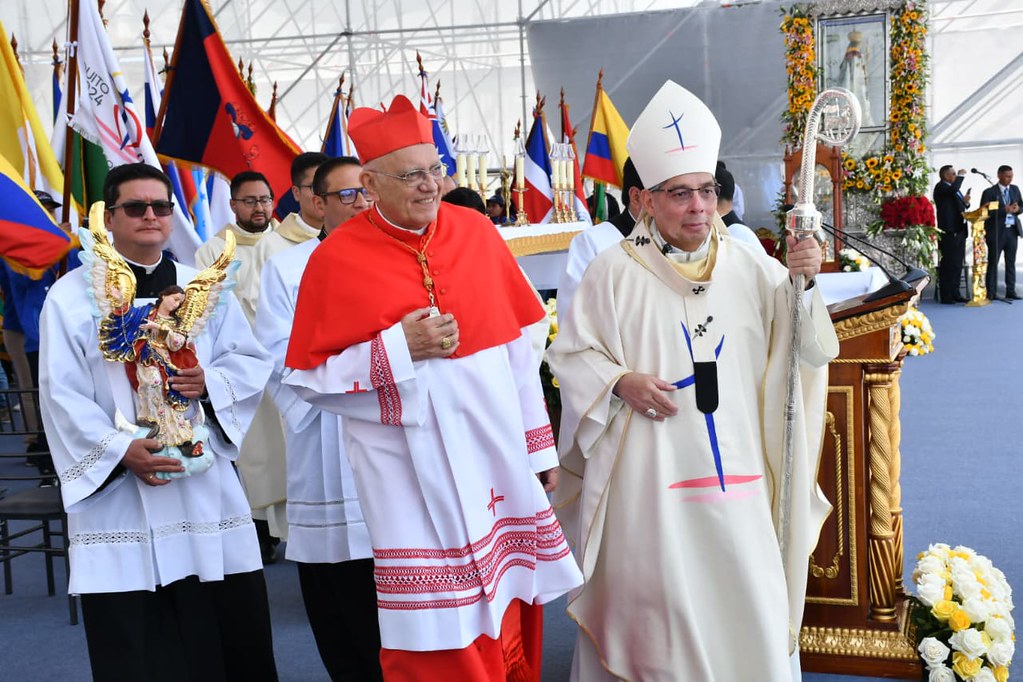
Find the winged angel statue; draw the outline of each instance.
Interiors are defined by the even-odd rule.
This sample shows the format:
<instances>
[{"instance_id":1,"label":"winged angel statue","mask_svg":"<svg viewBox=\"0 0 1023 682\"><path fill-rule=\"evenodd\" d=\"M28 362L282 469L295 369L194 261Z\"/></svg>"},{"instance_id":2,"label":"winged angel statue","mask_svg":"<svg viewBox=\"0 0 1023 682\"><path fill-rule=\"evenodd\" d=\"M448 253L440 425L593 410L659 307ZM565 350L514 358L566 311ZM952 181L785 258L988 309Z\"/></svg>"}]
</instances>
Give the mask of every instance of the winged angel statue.
<instances>
[{"instance_id":1,"label":"winged angel statue","mask_svg":"<svg viewBox=\"0 0 1023 682\"><path fill-rule=\"evenodd\" d=\"M169 386L168 380L182 369L198 366L194 342L223 303L222 296L235 285L234 275L240 265L234 260L235 238L229 231L223 252L210 267L198 273L185 288L173 284L160 292L155 302L135 306L136 279L123 257L109 244L102 220L90 220L90 227L79 229L83 264L86 268L93 315L98 323L100 349L106 360L123 363L135 396L137 424L132 424L119 411L115 417L117 427L137 438L154 438L164 447L155 454L179 459L186 470L180 473L158 472L156 476L167 479L193 475L206 471L213 463L213 455L204 451L203 443L207 436L204 409Z\"/></svg>"}]
</instances>

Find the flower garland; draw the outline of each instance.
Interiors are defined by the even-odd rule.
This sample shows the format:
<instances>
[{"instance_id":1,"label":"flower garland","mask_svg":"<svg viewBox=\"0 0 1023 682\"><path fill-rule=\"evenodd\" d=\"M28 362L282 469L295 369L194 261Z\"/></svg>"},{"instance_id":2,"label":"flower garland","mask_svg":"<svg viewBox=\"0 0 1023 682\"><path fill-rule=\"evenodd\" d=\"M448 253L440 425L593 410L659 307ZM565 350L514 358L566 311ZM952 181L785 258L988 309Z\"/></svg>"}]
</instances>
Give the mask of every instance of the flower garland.
<instances>
[{"instance_id":1,"label":"flower garland","mask_svg":"<svg viewBox=\"0 0 1023 682\"><path fill-rule=\"evenodd\" d=\"M795 5L790 8L781 8L783 17L781 28L784 35L788 89L788 106L782 117L784 128L782 143L796 148L801 145L807 117L817 93L817 75L814 22L807 5Z\"/></svg>"},{"instance_id":2,"label":"flower garland","mask_svg":"<svg viewBox=\"0 0 1023 682\"><path fill-rule=\"evenodd\" d=\"M910 190L921 194L926 191L927 174L929 170L923 157L927 130L924 91L926 87L929 61L926 51L927 9L925 0L908 0L901 8L893 12L891 20L890 80L891 84L890 111L889 119L891 124L890 146L908 176L917 181Z\"/></svg>"},{"instance_id":3,"label":"flower garland","mask_svg":"<svg viewBox=\"0 0 1023 682\"><path fill-rule=\"evenodd\" d=\"M950 548L948 544L937 543L918 555L918 563L912 577L918 593L913 598L912 620L918 637L918 651L927 669L927 678L932 682L957 682L961 680L976 682L1005 682L1009 677L1009 668L1015 651L1012 591L1003 572L996 568L989 559L966 547Z\"/></svg>"},{"instance_id":4,"label":"flower garland","mask_svg":"<svg viewBox=\"0 0 1023 682\"><path fill-rule=\"evenodd\" d=\"M934 351L933 341L935 334L927 317L915 307L911 307L900 319L902 342L911 356L919 356L929 354Z\"/></svg>"},{"instance_id":5,"label":"flower garland","mask_svg":"<svg viewBox=\"0 0 1023 682\"><path fill-rule=\"evenodd\" d=\"M926 45L928 12L926 0L906 0L905 4L891 12L888 29L891 43L889 54L891 91L889 102L888 133L884 149L856 156L843 153L843 190L851 195L860 194L867 207L879 207L889 197L925 197L930 170L925 154L927 134L925 96L929 67ZM782 115L784 131L781 143L794 147L800 146L803 128L817 90L817 76L813 5L802 4L782 9L788 88L788 108ZM932 268L936 262L938 233L934 224L921 223L897 228L878 218L867 227L867 234L874 236L887 229L902 229L902 245L923 267Z\"/></svg>"}]
</instances>

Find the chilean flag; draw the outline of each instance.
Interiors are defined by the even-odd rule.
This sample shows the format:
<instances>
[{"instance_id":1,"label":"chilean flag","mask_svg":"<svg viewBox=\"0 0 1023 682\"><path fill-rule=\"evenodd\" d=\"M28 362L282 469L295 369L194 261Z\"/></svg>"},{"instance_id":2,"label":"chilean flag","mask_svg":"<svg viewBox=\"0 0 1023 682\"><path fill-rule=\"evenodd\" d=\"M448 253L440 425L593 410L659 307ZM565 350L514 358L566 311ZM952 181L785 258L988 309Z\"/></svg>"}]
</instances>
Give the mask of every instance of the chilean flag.
<instances>
[{"instance_id":1,"label":"chilean flag","mask_svg":"<svg viewBox=\"0 0 1023 682\"><path fill-rule=\"evenodd\" d=\"M154 138L157 152L167 157L200 164L215 169L229 178L245 170L259 171L267 177L275 196L280 197L291 189L290 165L301 150L262 109L242 79L203 0L186 0L179 28Z\"/></svg>"},{"instance_id":2,"label":"chilean flag","mask_svg":"<svg viewBox=\"0 0 1023 682\"><path fill-rule=\"evenodd\" d=\"M71 245L69 236L56 223L49 213L38 201L21 176L21 172L14 168L4 157L0 156L0 254L16 271L37 279L50 267L66 255Z\"/></svg>"},{"instance_id":3,"label":"chilean flag","mask_svg":"<svg viewBox=\"0 0 1023 682\"><path fill-rule=\"evenodd\" d=\"M552 171L549 154L549 146L546 135L547 126L543 112L534 113L534 121L525 143L526 153L524 167L526 190L524 197L524 208L530 223L544 223L550 220L553 207L553 197L551 177Z\"/></svg>"}]
</instances>

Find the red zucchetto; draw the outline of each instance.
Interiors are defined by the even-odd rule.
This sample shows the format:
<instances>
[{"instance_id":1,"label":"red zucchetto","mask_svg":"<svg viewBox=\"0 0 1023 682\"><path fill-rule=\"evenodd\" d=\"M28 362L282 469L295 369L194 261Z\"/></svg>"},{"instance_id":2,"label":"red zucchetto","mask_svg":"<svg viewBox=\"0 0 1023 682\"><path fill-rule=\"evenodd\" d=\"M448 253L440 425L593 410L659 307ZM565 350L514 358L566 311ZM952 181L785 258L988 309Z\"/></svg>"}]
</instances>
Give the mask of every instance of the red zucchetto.
<instances>
[{"instance_id":1,"label":"red zucchetto","mask_svg":"<svg viewBox=\"0 0 1023 682\"><path fill-rule=\"evenodd\" d=\"M348 122L348 131L363 164L399 149L418 144L426 143L434 144L431 122L417 110L405 95L397 95L386 112L366 107L358 108L353 111Z\"/></svg>"}]
</instances>

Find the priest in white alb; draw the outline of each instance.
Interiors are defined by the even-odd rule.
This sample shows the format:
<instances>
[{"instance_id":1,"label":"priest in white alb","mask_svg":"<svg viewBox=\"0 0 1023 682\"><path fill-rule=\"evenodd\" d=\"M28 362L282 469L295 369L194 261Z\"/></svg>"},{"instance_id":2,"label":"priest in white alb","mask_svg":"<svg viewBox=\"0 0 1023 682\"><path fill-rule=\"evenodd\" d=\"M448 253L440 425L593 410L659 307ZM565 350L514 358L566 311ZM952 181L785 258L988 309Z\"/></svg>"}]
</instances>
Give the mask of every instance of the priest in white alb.
<instances>
[{"instance_id":1,"label":"priest in white alb","mask_svg":"<svg viewBox=\"0 0 1023 682\"><path fill-rule=\"evenodd\" d=\"M270 397L265 395L259 405L248 435L243 443L237 464L255 520L264 562L271 563L276 559L276 545L280 539L287 539L285 444L281 419ZM265 176L257 171L244 171L232 177L230 185L231 196L230 205L236 221L225 226L198 249L195 256L197 268L207 267L222 250L226 232L232 232L236 240L236 258L240 264L237 274L237 285L234 291L250 325L254 325L259 292L259 245L273 234L272 214L274 201L273 192Z\"/></svg>"},{"instance_id":2,"label":"priest in white alb","mask_svg":"<svg viewBox=\"0 0 1023 682\"><path fill-rule=\"evenodd\" d=\"M561 478L555 506L584 573L585 585L570 596L568 613L580 626L571 679L586 682L622 679L649 682L687 680L780 682L798 679L797 635L801 621L808 559L829 506L815 484L823 421L827 364L839 348L828 313L812 281L820 268L821 252L815 240L789 241L788 267L718 231L714 219L718 191L714 178L721 131L711 111L692 94L669 80L635 121L626 146L646 188L641 193L643 212L629 239L599 254L585 273L566 322L547 356L562 389ZM790 552L782 558L776 533L793 277L802 273L811 284L802 297L804 321L799 346L801 381L797 407Z\"/></svg>"},{"instance_id":3,"label":"priest in white alb","mask_svg":"<svg viewBox=\"0 0 1023 682\"><path fill-rule=\"evenodd\" d=\"M581 583L580 575L544 491L556 484L557 458L538 374L539 360L523 330L545 314L500 235L486 217L473 210L440 202L440 183L445 176L427 119L402 95L385 112L363 107L352 112L348 129L363 162L362 181L376 205L340 226L313 252L302 278L286 365L294 371L283 379L303 398L321 408L341 415L345 448L352 465L373 549L384 677L388 682L539 681L542 617L540 606Z\"/></svg>"},{"instance_id":4,"label":"priest in white alb","mask_svg":"<svg viewBox=\"0 0 1023 682\"><path fill-rule=\"evenodd\" d=\"M101 682L127 680L276 680L268 602L256 534L246 499L233 466L271 369L270 357L252 334L235 298L225 295L193 341L196 364L181 363L163 378L142 368L159 366L159 332L137 337L132 352L116 357L100 340L131 325L123 323L170 289L189 286L197 271L171 261L162 254L171 231L172 185L163 171L141 163L111 168L105 182L103 220L113 236L113 250L89 249L92 262L61 277L51 288L41 314L40 404L67 515L70 563L69 592L80 595L93 678ZM203 423L208 437L181 460L162 455L160 428L137 430L147 420L140 388L146 375L167 393L175 392L178 403L161 402L162 410L181 413L192 425ZM132 278L101 267L103 253L126 259ZM103 315L99 306L111 295L112 282L118 282L118 316ZM205 458L207 468L184 476L183 462ZM130 289L136 306L121 297Z\"/></svg>"}]
</instances>

